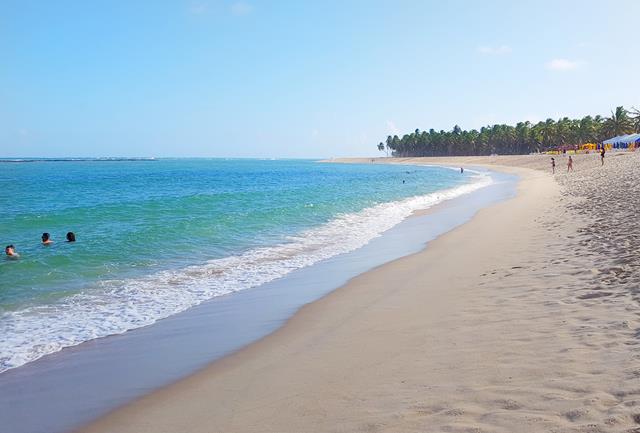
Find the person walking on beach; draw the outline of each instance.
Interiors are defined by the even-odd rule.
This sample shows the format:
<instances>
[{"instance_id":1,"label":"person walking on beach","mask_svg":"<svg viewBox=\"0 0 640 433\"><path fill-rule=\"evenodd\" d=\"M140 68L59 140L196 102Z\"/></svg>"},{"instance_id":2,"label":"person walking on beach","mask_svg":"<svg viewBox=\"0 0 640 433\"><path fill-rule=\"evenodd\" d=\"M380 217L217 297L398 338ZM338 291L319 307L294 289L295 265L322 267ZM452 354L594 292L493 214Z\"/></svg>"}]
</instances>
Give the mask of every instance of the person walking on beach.
<instances>
[{"instance_id":1,"label":"person walking on beach","mask_svg":"<svg viewBox=\"0 0 640 433\"><path fill-rule=\"evenodd\" d=\"M604 144L603 146L600 153L601 159L601 166L603 166L604 165L605 151L606 153L605 149Z\"/></svg>"},{"instance_id":2,"label":"person walking on beach","mask_svg":"<svg viewBox=\"0 0 640 433\"><path fill-rule=\"evenodd\" d=\"M555 160L552 156L551 160L552 170L552 174L555 174L555 167L556 165Z\"/></svg>"},{"instance_id":3,"label":"person walking on beach","mask_svg":"<svg viewBox=\"0 0 640 433\"><path fill-rule=\"evenodd\" d=\"M18 253L15 250L14 244L13 246L12 244L5 247L5 253L8 258L12 259L16 259L20 257Z\"/></svg>"},{"instance_id":4,"label":"person walking on beach","mask_svg":"<svg viewBox=\"0 0 640 433\"><path fill-rule=\"evenodd\" d=\"M49 245L53 243L53 242L50 237L50 234L46 232L44 233L43 233L41 238L42 240L42 244L45 245Z\"/></svg>"},{"instance_id":5,"label":"person walking on beach","mask_svg":"<svg viewBox=\"0 0 640 433\"><path fill-rule=\"evenodd\" d=\"M573 171L573 162L572 157L570 154L567 164L567 172L572 171Z\"/></svg>"}]
</instances>

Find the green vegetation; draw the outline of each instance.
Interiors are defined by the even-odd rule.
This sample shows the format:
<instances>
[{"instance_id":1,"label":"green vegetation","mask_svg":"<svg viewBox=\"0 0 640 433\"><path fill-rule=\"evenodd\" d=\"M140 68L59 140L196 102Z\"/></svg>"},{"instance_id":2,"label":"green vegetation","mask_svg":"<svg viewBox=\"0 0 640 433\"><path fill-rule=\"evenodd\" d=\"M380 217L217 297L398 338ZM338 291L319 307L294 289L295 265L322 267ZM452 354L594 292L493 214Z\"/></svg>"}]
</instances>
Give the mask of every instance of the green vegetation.
<instances>
[{"instance_id":1,"label":"green vegetation","mask_svg":"<svg viewBox=\"0 0 640 433\"><path fill-rule=\"evenodd\" d=\"M487 155L495 153L500 154L522 154L560 148L572 148L587 143L598 143L611 137L640 131L640 110L633 108L630 112L620 105L608 118L587 116L581 119L570 119L566 117L556 120L550 119L533 124L529 122L521 122L514 126L502 124L484 127L479 130L463 130L457 125L450 131L436 131L431 128L428 132L417 129L412 133L400 137L396 135L387 137L386 143L381 142L377 145L378 151L391 151L392 155L400 157L415 156Z\"/></svg>"}]
</instances>

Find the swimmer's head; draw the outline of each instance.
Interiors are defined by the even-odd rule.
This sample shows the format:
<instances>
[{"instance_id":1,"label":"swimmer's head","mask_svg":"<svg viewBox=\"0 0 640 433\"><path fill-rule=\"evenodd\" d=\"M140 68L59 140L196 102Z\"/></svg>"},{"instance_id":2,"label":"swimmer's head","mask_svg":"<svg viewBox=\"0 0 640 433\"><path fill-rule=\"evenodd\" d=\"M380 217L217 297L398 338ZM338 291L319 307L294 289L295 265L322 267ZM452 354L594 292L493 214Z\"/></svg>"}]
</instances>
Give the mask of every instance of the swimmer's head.
<instances>
[{"instance_id":1,"label":"swimmer's head","mask_svg":"<svg viewBox=\"0 0 640 433\"><path fill-rule=\"evenodd\" d=\"M75 234L72 232L68 232L66 235L67 242L75 242L76 240Z\"/></svg>"},{"instance_id":2,"label":"swimmer's head","mask_svg":"<svg viewBox=\"0 0 640 433\"><path fill-rule=\"evenodd\" d=\"M43 233L41 238L42 240L42 242L46 242L50 240L50 234L46 232L44 233Z\"/></svg>"},{"instance_id":3,"label":"swimmer's head","mask_svg":"<svg viewBox=\"0 0 640 433\"><path fill-rule=\"evenodd\" d=\"M14 245L10 244L12 245L8 245L5 247L5 251L6 255L10 256L14 254L15 250L15 249Z\"/></svg>"}]
</instances>

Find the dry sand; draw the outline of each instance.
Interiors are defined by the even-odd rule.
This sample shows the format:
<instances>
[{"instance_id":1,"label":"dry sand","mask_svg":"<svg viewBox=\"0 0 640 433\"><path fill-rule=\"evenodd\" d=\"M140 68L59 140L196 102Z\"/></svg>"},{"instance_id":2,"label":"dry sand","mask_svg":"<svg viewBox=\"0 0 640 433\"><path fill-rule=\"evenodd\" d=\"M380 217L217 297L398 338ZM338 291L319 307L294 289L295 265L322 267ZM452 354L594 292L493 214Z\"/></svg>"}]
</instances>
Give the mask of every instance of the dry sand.
<instances>
[{"instance_id":1,"label":"dry sand","mask_svg":"<svg viewBox=\"0 0 640 433\"><path fill-rule=\"evenodd\" d=\"M385 162L499 165L522 176L517 197L481 211L471 221L431 242L424 251L367 272L320 300L303 308L281 330L185 379L118 410L87 427L84 432L145 433L252 432L640 432L640 372L638 336L639 257L640 237L636 222L640 199L634 188L640 173L640 154L610 155L602 168L596 154L576 157L575 173L550 176L548 157L427 158ZM558 172L566 170L563 157L558 158Z\"/></svg>"}]
</instances>

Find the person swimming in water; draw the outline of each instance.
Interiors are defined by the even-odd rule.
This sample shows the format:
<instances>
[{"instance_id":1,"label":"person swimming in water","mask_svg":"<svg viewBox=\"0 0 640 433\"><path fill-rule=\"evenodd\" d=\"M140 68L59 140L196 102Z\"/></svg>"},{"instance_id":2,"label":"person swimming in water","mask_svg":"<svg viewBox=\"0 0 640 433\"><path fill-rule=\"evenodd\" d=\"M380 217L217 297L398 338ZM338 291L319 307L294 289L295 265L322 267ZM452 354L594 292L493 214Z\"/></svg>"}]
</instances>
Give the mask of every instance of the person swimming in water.
<instances>
[{"instance_id":1,"label":"person swimming in water","mask_svg":"<svg viewBox=\"0 0 640 433\"><path fill-rule=\"evenodd\" d=\"M5 253L8 258L15 259L19 258L20 256L15 250L15 248L13 244L9 245L8 244L5 248Z\"/></svg>"},{"instance_id":2,"label":"person swimming in water","mask_svg":"<svg viewBox=\"0 0 640 433\"><path fill-rule=\"evenodd\" d=\"M72 232L68 232L66 235L67 242L75 242L76 240L75 234Z\"/></svg>"},{"instance_id":3,"label":"person swimming in water","mask_svg":"<svg viewBox=\"0 0 640 433\"><path fill-rule=\"evenodd\" d=\"M464 172L464 168L462 167L460 167L460 173L463 174Z\"/></svg>"},{"instance_id":4,"label":"person swimming in water","mask_svg":"<svg viewBox=\"0 0 640 433\"><path fill-rule=\"evenodd\" d=\"M45 245L49 245L53 243L53 242L50 237L50 234L46 232L44 233L43 233L41 238L42 240L42 244Z\"/></svg>"}]
</instances>

